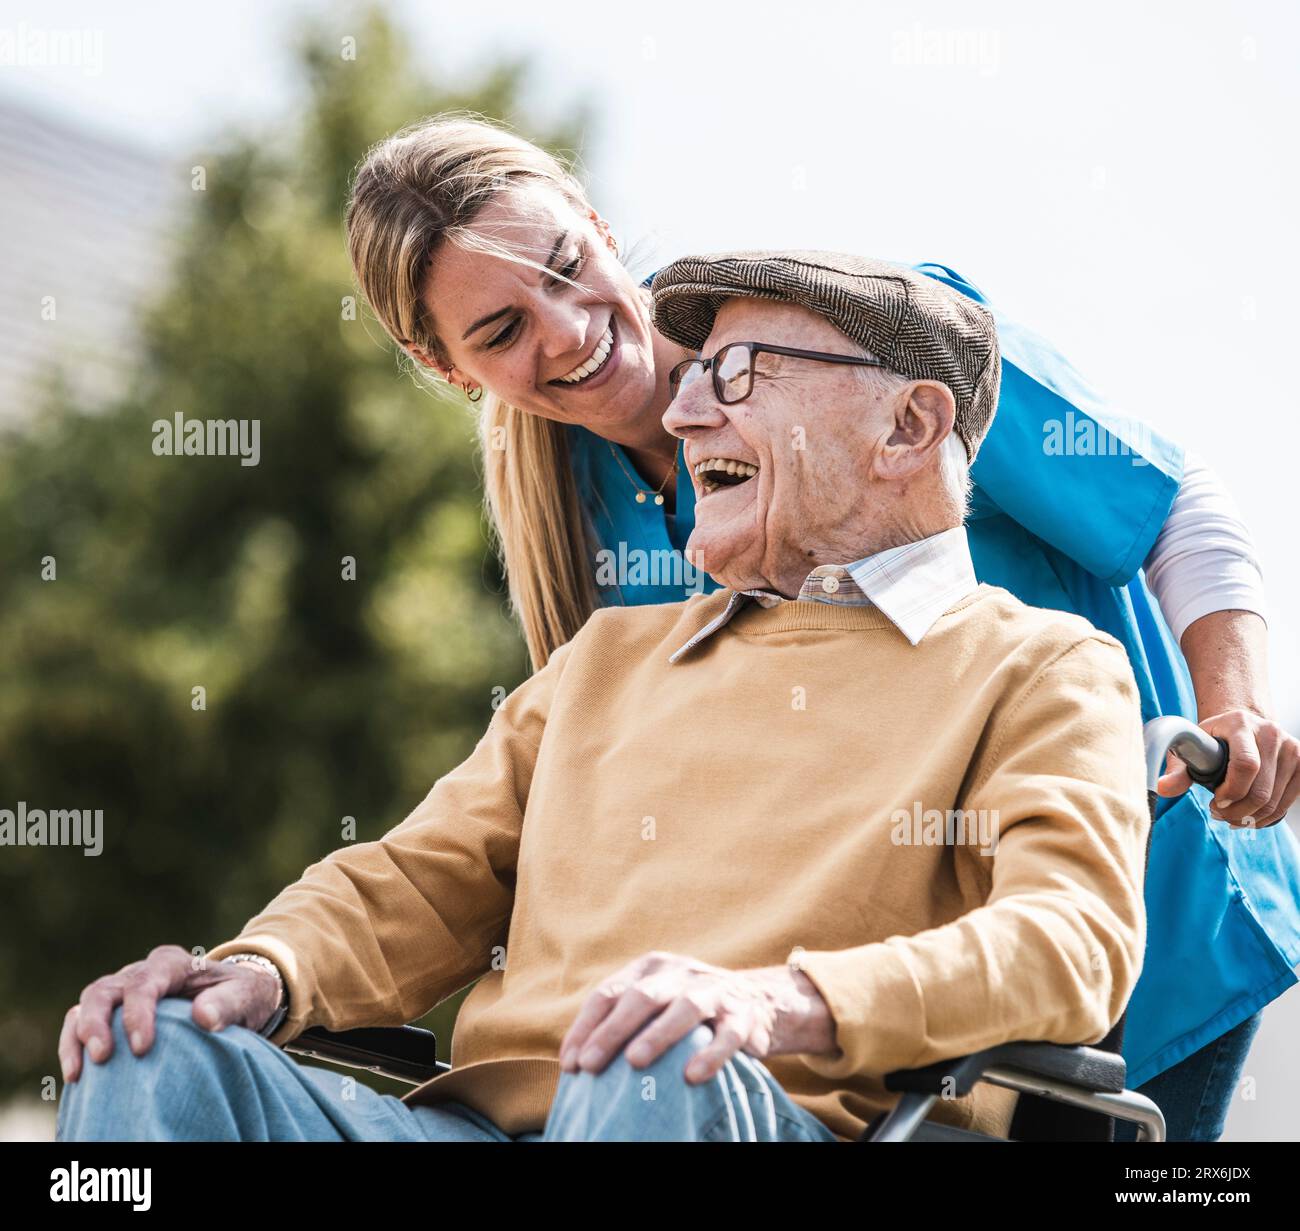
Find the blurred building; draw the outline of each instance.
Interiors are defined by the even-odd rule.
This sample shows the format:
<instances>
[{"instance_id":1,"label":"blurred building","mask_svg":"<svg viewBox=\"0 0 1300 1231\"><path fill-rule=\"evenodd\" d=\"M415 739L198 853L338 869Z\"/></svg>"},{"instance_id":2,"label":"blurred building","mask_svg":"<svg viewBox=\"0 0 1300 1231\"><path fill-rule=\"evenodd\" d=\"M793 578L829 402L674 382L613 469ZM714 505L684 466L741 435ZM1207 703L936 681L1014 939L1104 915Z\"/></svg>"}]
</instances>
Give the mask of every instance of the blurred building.
<instances>
[{"instance_id":1,"label":"blurred building","mask_svg":"<svg viewBox=\"0 0 1300 1231\"><path fill-rule=\"evenodd\" d=\"M120 392L136 350L135 307L157 286L167 266L174 218L188 188L188 172L141 145L138 149L6 98L0 98L0 345L0 427L31 417L39 405L42 383L61 369L82 406L101 406Z\"/></svg>"}]
</instances>

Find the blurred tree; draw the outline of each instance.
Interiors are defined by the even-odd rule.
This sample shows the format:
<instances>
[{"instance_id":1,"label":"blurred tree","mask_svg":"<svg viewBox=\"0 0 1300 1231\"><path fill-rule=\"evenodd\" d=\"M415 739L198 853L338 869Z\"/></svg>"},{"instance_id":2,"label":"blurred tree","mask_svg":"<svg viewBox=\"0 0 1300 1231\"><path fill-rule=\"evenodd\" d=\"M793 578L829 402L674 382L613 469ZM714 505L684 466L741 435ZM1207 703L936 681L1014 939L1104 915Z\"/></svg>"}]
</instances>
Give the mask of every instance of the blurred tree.
<instances>
[{"instance_id":1,"label":"blurred tree","mask_svg":"<svg viewBox=\"0 0 1300 1231\"><path fill-rule=\"evenodd\" d=\"M147 354L129 398L106 414L86 415L64 398L0 447L0 749L0 807L104 809L104 852L92 858L73 848L0 848L0 1090L37 1096L41 1077L58 1073L55 1045L62 1016L85 983L167 943L206 948L228 937L308 865L344 843L344 817L356 818L356 840L373 840L402 819L441 775L467 755L491 718L494 686L514 687L527 665L483 527L470 409L400 378L391 344L361 306L350 321L342 304L354 292L341 222L350 174L369 144L424 114L462 107L505 119L552 147L574 148L581 114L563 130L538 135L519 112L526 66L506 63L470 89L432 84L416 65L408 42L377 7L348 22L318 19L294 48L303 92L298 119L275 136L236 134L198 162L206 168L171 282L144 324ZM157 457L152 424L180 412L188 419L259 419L261 464L246 468L230 457ZM430 1018L446 1043L458 996ZM54 557L58 579L42 579L42 558ZM206 689L206 710L192 708L194 687ZM355 581L342 577L346 556L356 558Z\"/></svg>"}]
</instances>

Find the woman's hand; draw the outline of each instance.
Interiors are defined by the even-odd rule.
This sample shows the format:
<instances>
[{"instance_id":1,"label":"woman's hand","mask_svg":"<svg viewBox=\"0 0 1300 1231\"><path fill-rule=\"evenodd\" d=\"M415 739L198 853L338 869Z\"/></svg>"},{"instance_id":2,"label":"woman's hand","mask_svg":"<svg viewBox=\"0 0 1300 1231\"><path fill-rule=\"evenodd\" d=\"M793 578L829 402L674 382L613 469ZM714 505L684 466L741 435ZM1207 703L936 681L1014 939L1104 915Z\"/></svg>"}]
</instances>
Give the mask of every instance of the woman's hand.
<instances>
[{"instance_id":1,"label":"woman's hand","mask_svg":"<svg viewBox=\"0 0 1300 1231\"><path fill-rule=\"evenodd\" d=\"M1300 742L1271 719L1248 709L1231 709L1202 720L1199 725L1211 735L1225 739L1229 745L1229 765L1226 779L1215 793L1210 815L1237 828L1266 827L1281 821L1300 794ZM1156 788L1161 796L1179 796L1192 785L1185 766L1171 755Z\"/></svg>"},{"instance_id":2,"label":"woman's hand","mask_svg":"<svg viewBox=\"0 0 1300 1231\"><path fill-rule=\"evenodd\" d=\"M1200 727L1228 742L1230 762L1226 779L1215 793L1211 815L1237 828L1266 827L1280 822L1300 794L1300 742L1271 719L1267 663L1267 627L1258 613L1242 610L1221 610L1196 619L1185 629L1180 643L1188 665L1196 695ZM1161 796L1181 796L1191 785L1185 767L1171 757L1156 789Z\"/></svg>"}]
</instances>

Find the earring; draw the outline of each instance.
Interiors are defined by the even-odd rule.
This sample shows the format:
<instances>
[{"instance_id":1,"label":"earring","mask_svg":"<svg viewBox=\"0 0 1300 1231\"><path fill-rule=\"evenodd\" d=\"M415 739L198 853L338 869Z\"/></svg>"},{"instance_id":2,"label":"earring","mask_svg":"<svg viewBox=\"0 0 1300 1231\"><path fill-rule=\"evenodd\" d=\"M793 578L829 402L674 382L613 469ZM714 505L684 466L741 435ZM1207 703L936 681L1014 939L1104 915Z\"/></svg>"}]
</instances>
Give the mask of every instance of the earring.
<instances>
[{"instance_id":1,"label":"earring","mask_svg":"<svg viewBox=\"0 0 1300 1231\"><path fill-rule=\"evenodd\" d=\"M465 395L470 401L475 402L479 401L483 395L482 385L474 385L471 392L471 385L467 382L461 382L460 387ZM455 384L453 377L454 368L450 367L443 369L446 379L449 384Z\"/></svg>"}]
</instances>

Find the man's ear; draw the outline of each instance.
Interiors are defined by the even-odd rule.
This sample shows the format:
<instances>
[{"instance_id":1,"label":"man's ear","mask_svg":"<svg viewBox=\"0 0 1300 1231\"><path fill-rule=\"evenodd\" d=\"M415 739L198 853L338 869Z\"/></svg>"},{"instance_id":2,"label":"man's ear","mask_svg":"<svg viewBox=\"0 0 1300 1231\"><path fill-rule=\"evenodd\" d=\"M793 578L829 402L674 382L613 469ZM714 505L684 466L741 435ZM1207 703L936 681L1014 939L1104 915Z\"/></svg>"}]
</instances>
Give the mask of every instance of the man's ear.
<instances>
[{"instance_id":1,"label":"man's ear","mask_svg":"<svg viewBox=\"0 0 1300 1231\"><path fill-rule=\"evenodd\" d=\"M942 442L952 432L955 421L955 399L949 387L939 381L916 381L899 392L894 401L894 427L876 459L876 471L882 479L892 480L906 479L927 466Z\"/></svg>"}]
</instances>

